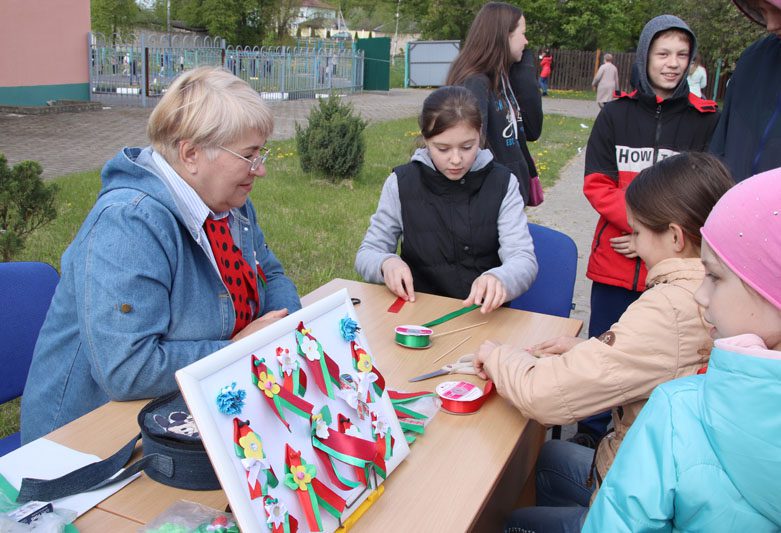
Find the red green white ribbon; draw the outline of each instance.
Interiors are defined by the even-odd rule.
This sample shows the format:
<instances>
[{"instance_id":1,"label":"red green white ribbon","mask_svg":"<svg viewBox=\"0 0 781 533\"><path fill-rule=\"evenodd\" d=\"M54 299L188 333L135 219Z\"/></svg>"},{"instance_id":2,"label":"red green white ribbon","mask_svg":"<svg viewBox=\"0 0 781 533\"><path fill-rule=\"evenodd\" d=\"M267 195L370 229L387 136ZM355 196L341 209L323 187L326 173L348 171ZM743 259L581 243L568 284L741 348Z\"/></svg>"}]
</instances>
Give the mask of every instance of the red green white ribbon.
<instances>
[{"instance_id":1,"label":"red green white ribbon","mask_svg":"<svg viewBox=\"0 0 781 533\"><path fill-rule=\"evenodd\" d=\"M350 490L358 487L368 479L368 469L373 465L381 477L386 478L384 458L379 453L375 443L355 436L348 435L341 431L335 431L329 428L332 420L328 406L324 406L323 410L312 417L312 442L314 450L326 468L326 472L333 483L342 490ZM365 473L360 476L358 481L352 481L341 475L335 467L334 460L353 466L357 472Z\"/></svg>"},{"instance_id":2,"label":"red green white ribbon","mask_svg":"<svg viewBox=\"0 0 781 533\"><path fill-rule=\"evenodd\" d=\"M355 340L350 342L353 365L356 370L359 374L360 379L358 385L358 389L361 396L365 395L364 401L367 403L373 403L369 390L369 385L373 388L376 394L376 399L382 396L385 389L385 382L384 378L380 372L374 365L372 356L362 347Z\"/></svg>"},{"instance_id":3,"label":"red green white ribbon","mask_svg":"<svg viewBox=\"0 0 781 533\"><path fill-rule=\"evenodd\" d=\"M266 494L263 499L264 508L267 518L267 526L271 529L271 533L297 533L298 523L296 519L289 513L284 503Z\"/></svg>"},{"instance_id":4,"label":"red green white ribbon","mask_svg":"<svg viewBox=\"0 0 781 533\"><path fill-rule=\"evenodd\" d=\"M289 424L286 420L282 412L282 408L292 411L294 414L308 419L311 415L313 409L313 405L284 388L277 383L274 374L268 369L264 359L258 359L253 353L252 358L252 365L253 383L259 389L274 413L283 423L288 430L291 431Z\"/></svg>"},{"instance_id":5,"label":"red green white ribbon","mask_svg":"<svg viewBox=\"0 0 781 533\"><path fill-rule=\"evenodd\" d=\"M288 348L276 347L276 356L280 366L283 379L282 386L297 396L302 397L306 394L307 380L306 373L299 371L301 370L299 361L293 356Z\"/></svg>"},{"instance_id":6,"label":"red green white ribbon","mask_svg":"<svg viewBox=\"0 0 781 533\"><path fill-rule=\"evenodd\" d=\"M406 404L412 403L423 398L438 396L433 392L426 391L420 392L401 392L389 389L387 390L392 404L396 413L399 418L411 418L420 420L428 418L427 416L409 408Z\"/></svg>"},{"instance_id":7,"label":"red green white ribbon","mask_svg":"<svg viewBox=\"0 0 781 533\"><path fill-rule=\"evenodd\" d=\"M234 417L234 451L240 459L245 469L251 499L255 499L268 493L268 486L273 488L278 485L278 481L264 452L262 442L258 434L251 429L248 421L243 421L238 418Z\"/></svg>"},{"instance_id":8,"label":"red green white ribbon","mask_svg":"<svg viewBox=\"0 0 781 533\"><path fill-rule=\"evenodd\" d=\"M305 462L301 456L301 452L293 449L290 445L286 443L286 457L285 461L286 467L285 485L296 493L306 518L309 529L314 532L322 531L323 527L319 509L321 507L335 518L339 519L346 505L346 501L315 477L317 473L314 465Z\"/></svg>"},{"instance_id":9,"label":"red green white ribbon","mask_svg":"<svg viewBox=\"0 0 781 533\"><path fill-rule=\"evenodd\" d=\"M327 355L319 341L304 326L303 322L300 322L295 332L298 355L304 357L315 378L316 383L321 392L330 398L334 400L334 387L339 388L339 377L340 373L338 364Z\"/></svg>"},{"instance_id":10,"label":"red green white ribbon","mask_svg":"<svg viewBox=\"0 0 781 533\"><path fill-rule=\"evenodd\" d=\"M382 418L379 418L376 413L372 412L371 414L372 428L372 435L375 440L376 445L380 455L387 461L392 457L392 453L395 440L391 433L391 429L387 422Z\"/></svg>"}]
</instances>

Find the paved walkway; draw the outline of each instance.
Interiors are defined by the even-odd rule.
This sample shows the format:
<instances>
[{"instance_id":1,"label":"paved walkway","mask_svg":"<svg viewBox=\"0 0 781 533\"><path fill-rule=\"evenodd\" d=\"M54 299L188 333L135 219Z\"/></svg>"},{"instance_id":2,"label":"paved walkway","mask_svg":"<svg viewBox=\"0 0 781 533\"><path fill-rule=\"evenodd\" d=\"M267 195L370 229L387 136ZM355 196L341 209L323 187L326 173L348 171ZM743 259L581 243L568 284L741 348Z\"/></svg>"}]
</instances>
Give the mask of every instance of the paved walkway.
<instances>
[{"instance_id":1,"label":"paved walkway","mask_svg":"<svg viewBox=\"0 0 781 533\"><path fill-rule=\"evenodd\" d=\"M71 173L98 169L124 145L137 146L148 144L145 129L151 109L131 108L112 108L100 111L46 115L0 115L0 152L4 153L11 164L27 159L38 160L44 167L44 177L51 178ZM557 184L546 192L546 201L538 208L529 208L528 213L532 221L561 230L576 240L579 252L579 271L575 294L575 310L572 316L588 322L590 285L584 274L593 229L596 222L596 215L582 195L582 182L584 159L584 150L564 168ZM395 89L387 93L365 93L346 97L362 117L373 122L416 116L430 91L417 89ZM316 105L315 100L269 101L275 118L275 131L272 139L286 139L294 136L294 123L305 121L312 106ZM594 118L598 111L597 105L592 101L544 98L543 105L545 114L559 114L583 118Z\"/></svg>"}]
</instances>

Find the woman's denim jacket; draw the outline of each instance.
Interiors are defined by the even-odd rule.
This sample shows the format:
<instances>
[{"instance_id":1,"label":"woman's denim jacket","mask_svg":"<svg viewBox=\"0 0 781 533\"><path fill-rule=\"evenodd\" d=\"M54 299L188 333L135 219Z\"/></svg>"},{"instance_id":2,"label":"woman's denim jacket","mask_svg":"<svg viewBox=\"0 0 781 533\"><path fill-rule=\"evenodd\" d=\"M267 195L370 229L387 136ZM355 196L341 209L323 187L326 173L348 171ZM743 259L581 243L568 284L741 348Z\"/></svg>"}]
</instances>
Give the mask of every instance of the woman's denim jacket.
<instances>
[{"instance_id":1,"label":"woman's denim jacket","mask_svg":"<svg viewBox=\"0 0 781 533\"><path fill-rule=\"evenodd\" d=\"M102 169L103 186L96 203L62 258L61 277L37 343L22 401L21 425L23 443L43 435L111 400L130 400L156 397L176 389L175 371L228 345L236 317L229 293L203 248L196 241L197 234L187 228L168 188L160 178L136 162L150 153L137 148L125 148ZM242 208L232 210L231 232L245 259L253 266L256 257L268 280L264 291L259 283L261 313L286 308L292 313L301 307L295 287L265 242L250 200Z\"/></svg>"}]
</instances>

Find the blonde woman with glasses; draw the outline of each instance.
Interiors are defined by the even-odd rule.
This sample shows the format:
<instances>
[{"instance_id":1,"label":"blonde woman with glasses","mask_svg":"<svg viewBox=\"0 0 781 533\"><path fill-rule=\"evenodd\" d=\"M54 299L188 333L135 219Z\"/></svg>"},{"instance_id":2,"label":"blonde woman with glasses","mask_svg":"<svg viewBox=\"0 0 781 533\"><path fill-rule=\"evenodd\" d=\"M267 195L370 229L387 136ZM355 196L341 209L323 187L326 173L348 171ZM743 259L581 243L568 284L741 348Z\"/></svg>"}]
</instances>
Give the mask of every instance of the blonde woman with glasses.
<instances>
[{"instance_id":1,"label":"blonde woman with glasses","mask_svg":"<svg viewBox=\"0 0 781 533\"><path fill-rule=\"evenodd\" d=\"M257 178L266 175L267 141L274 126L268 107L248 84L220 68L205 67L186 72L173 83L150 116L147 132L153 144L146 148L124 148L103 168L101 194L62 259L62 276L38 340L22 404L22 439L27 443L111 400L130 400L155 397L177 389L173 372L300 308L297 290L266 243L249 195Z\"/></svg>"}]
</instances>

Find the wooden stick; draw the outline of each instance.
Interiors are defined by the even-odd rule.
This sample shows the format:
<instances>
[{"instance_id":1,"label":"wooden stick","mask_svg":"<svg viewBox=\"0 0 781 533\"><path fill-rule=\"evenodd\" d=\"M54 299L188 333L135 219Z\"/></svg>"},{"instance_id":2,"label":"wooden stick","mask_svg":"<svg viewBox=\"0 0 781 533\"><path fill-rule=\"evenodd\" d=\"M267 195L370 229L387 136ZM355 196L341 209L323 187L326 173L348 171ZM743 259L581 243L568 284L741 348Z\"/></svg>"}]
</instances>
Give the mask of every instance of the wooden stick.
<instances>
[{"instance_id":1,"label":"wooden stick","mask_svg":"<svg viewBox=\"0 0 781 533\"><path fill-rule=\"evenodd\" d=\"M431 335L430 338L433 338L443 336L462 331L479 326L483 325L487 323L487 321L484 321L479 323L464 327L446 332L438 333Z\"/></svg>"},{"instance_id":2,"label":"wooden stick","mask_svg":"<svg viewBox=\"0 0 781 533\"><path fill-rule=\"evenodd\" d=\"M440 360L444 357L452 352L457 348L466 342L470 339L471 339L471 336L468 336L455 345L450 349L432 361L432 362L436 362Z\"/></svg>"}]
</instances>

